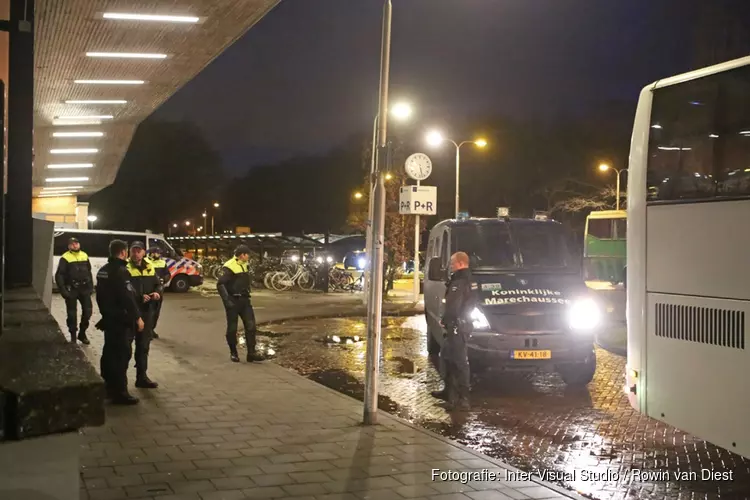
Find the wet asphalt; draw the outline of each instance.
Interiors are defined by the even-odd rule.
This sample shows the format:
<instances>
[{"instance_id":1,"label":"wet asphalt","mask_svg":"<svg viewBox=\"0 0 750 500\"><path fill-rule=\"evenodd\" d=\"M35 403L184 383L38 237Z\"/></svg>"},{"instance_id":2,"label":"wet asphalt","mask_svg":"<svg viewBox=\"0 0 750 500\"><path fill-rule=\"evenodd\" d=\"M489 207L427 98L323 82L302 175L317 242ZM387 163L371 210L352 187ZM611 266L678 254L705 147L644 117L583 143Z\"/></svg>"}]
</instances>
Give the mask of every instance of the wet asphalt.
<instances>
[{"instance_id":1,"label":"wet asphalt","mask_svg":"<svg viewBox=\"0 0 750 500\"><path fill-rule=\"evenodd\" d=\"M449 413L429 393L441 387L440 378L426 350L426 328L424 316L384 319L379 393L382 409L526 471L551 471L545 479L595 499L709 499L750 498L750 461L633 411L623 391L624 358L597 348L597 369L594 380L584 389L569 389L555 373L544 373L527 376L516 374L489 374L472 380L472 411L464 413ZM365 364L365 324L363 319L294 320L265 327L259 337L259 347L273 354L274 361L331 388L362 399ZM732 472L733 481L703 480L704 471ZM695 473L696 477L678 477L685 473Z\"/></svg>"}]
</instances>

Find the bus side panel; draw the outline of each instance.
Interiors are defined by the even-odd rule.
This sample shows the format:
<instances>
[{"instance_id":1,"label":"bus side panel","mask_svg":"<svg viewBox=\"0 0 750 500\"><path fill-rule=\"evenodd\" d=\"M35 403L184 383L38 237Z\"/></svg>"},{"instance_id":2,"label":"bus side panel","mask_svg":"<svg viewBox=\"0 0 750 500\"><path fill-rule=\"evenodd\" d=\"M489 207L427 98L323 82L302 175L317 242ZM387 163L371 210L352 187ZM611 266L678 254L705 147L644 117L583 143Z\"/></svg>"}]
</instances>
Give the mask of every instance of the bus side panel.
<instances>
[{"instance_id":1,"label":"bus side panel","mask_svg":"<svg viewBox=\"0 0 750 500\"><path fill-rule=\"evenodd\" d=\"M653 95L649 86L642 90L637 107L630 151L627 199L627 291L626 313L628 336L627 347L626 388L630 404L634 409L646 413L647 409L645 393L647 389L648 374L641 369L646 365L646 215L647 184L646 170L648 159L648 146Z\"/></svg>"},{"instance_id":2,"label":"bus side panel","mask_svg":"<svg viewBox=\"0 0 750 500\"><path fill-rule=\"evenodd\" d=\"M649 352L646 370L650 376L647 397L648 415L746 457L750 456L750 392L746 389L750 376L750 346L745 345L745 334L750 316L750 302L654 293L648 293L648 344Z\"/></svg>"}]
</instances>

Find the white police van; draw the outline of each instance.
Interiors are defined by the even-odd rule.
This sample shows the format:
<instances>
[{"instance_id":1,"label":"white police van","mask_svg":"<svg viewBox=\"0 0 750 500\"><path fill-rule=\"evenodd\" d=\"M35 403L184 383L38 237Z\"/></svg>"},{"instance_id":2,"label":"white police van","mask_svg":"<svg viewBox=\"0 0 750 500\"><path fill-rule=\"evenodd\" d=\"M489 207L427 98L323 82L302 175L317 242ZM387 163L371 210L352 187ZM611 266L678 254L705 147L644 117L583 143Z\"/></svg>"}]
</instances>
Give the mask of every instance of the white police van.
<instances>
[{"instance_id":1,"label":"white police van","mask_svg":"<svg viewBox=\"0 0 750 500\"><path fill-rule=\"evenodd\" d=\"M147 232L131 232L100 230L88 230L61 228L55 228L54 233L53 253L54 259L53 278L53 288L56 289L54 277L60 258L68 249L68 240L73 237L77 238L81 245L81 250L88 254L92 267L92 273L95 278L98 271L108 261L109 243L116 238L125 241L130 245L135 241L142 241L148 248L159 247L162 251L162 255L170 272L169 290L176 292L187 292L191 286L199 286L203 281L203 270L201 265L194 260L185 258L166 241L163 235Z\"/></svg>"},{"instance_id":2,"label":"white police van","mask_svg":"<svg viewBox=\"0 0 750 500\"><path fill-rule=\"evenodd\" d=\"M595 332L602 322L601 308L591 296L582 276L582 261L571 254L567 242L567 234L562 225L541 216L530 219L507 218L507 210L498 209L500 217L493 219L446 220L437 224L431 231L428 243L424 295L428 334L428 349L431 354L438 353L443 342L443 330L440 326L448 277L450 256L461 250L469 255L476 296L476 307L472 313L473 329L468 346L472 371L476 372L488 369L531 371L557 371L568 385L584 385L592 380L596 366L594 347Z\"/></svg>"}]
</instances>

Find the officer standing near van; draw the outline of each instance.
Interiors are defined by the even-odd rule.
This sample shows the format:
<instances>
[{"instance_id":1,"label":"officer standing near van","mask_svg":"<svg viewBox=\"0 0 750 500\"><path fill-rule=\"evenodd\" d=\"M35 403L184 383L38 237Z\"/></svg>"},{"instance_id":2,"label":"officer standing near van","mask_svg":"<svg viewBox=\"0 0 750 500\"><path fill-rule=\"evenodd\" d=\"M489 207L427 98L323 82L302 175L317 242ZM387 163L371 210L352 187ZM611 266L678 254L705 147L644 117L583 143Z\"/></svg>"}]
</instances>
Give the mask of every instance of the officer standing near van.
<instances>
[{"instance_id":1,"label":"officer standing near van","mask_svg":"<svg viewBox=\"0 0 750 500\"><path fill-rule=\"evenodd\" d=\"M452 273L446 287L445 308L441 323L445 330L445 342L440 354L444 369L445 388L441 391L436 391L431 394L435 397L447 401L450 409L468 410L470 406L469 402L470 386L470 370L468 356L467 343L472 329L471 312L474 306L474 287L469 266L469 256L463 252L457 252L451 256L450 264Z\"/></svg>"},{"instance_id":2,"label":"officer standing near van","mask_svg":"<svg viewBox=\"0 0 750 500\"><path fill-rule=\"evenodd\" d=\"M145 244L140 241L136 241L131 244L130 255L127 266L133 288L136 290L136 294L139 299L139 307L141 315L145 324L145 328L135 336L135 346L136 388L153 389L158 388L158 383L150 380L147 374L150 345L151 339L155 304L159 302L163 293L163 287L160 280L157 276L154 268L145 256Z\"/></svg>"},{"instance_id":3,"label":"officer standing near van","mask_svg":"<svg viewBox=\"0 0 750 500\"><path fill-rule=\"evenodd\" d=\"M73 237L68 240L68 251L61 256L55 276L57 287L65 301L67 312L67 325L72 343L76 343L77 339L86 345L90 344L86 333L92 313L92 303L91 296L94 286L91 265L88 255L81 249L79 240ZM79 301L81 305L81 319L80 326L76 337L77 325L77 305Z\"/></svg>"},{"instance_id":4,"label":"officer standing near van","mask_svg":"<svg viewBox=\"0 0 750 500\"><path fill-rule=\"evenodd\" d=\"M230 358L232 362L239 362L239 357L237 349L237 336L238 318L242 319L247 350L246 362L263 361L263 357L256 353L256 322L250 298L250 278L248 261L250 252L249 248L243 244L235 248L234 257L224 264L217 284L217 288L224 304L227 321L226 340L230 350Z\"/></svg>"},{"instance_id":5,"label":"officer standing near van","mask_svg":"<svg viewBox=\"0 0 750 500\"><path fill-rule=\"evenodd\" d=\"M162 290L169 283L171 276L170 272L167 266L166 260L162 256L162 250L157 245L148 249L148 260L153 267L157 276L161 280ZM153 306L152 335L152 339L159 339L159 335L155 331L159 318L164 298L162 296L161 300L155 302Z\"/></svg>"},{"instance_id":6,"label":"officer standing near van","mask_svg":"<svg viewBox=\"0 0 750 500\"><path fill-rule=\"evenodd\" d=\"M127 370L132 354L132 345L135 334L144 330L145 325L138 306L138 298L130 280L130 274L127 269L128 247L126 242L119 240L112 240L109 246L109 260L97 273L96 298L102 318L96 327L104 332L104 344L101 357L101 375L105 382L108 396L114 404L125 405L133 405L139 403L138 399L129 394L127 386Z\"/></svg>"}]
</instances>

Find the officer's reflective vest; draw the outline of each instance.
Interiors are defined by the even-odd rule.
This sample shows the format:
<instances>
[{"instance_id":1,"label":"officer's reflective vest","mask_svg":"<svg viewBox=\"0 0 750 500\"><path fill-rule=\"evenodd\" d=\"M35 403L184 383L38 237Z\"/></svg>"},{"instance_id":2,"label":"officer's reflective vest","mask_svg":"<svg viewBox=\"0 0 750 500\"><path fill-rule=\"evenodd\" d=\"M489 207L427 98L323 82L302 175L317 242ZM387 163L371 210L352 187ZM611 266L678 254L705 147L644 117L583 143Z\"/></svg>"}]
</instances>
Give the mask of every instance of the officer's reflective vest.
<instances>
[{"instance_id":1,"label":"officer's reflective vest","mask_svg":"<svg viewBox=\"0 0 750 500\"><path fill-rule=\"evenodd\" d=\"M91 280L89 258L87 254L84 251L80 250L77 252L68 251L60 257L67 262L66 270L64 278L66 285L71 286L75 284L90 283Z\"/></svg>"},{"instance_id":2,"label":"officer's reflective vest","mask_svg":"<svg viewBox=\"0 0 750 500\"><path fill-rule=\"evenodd\" d=\"M127 268L131 276L131 283L135 289L139 297L143 295L148 295L155 292L159 279L156 274L153 266L148 260L144 259L143 261L144 267L139 269L132 261L128 259Z\"/></svg>"},{"instance_id":3,"label":"officer's reflective vest","mask_svg":"<svg viewBox=\"0 0 750 500\"><path fill-rule=\"evenodd\" d=\"M246 263L240 261L235 257L226 262L223 267L233 275L226 286L228 291L231 295L243 295L249 293L250 284L249 265Z\"/></svg>"}]
</instances>

